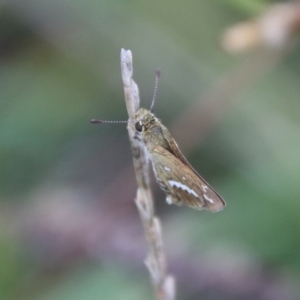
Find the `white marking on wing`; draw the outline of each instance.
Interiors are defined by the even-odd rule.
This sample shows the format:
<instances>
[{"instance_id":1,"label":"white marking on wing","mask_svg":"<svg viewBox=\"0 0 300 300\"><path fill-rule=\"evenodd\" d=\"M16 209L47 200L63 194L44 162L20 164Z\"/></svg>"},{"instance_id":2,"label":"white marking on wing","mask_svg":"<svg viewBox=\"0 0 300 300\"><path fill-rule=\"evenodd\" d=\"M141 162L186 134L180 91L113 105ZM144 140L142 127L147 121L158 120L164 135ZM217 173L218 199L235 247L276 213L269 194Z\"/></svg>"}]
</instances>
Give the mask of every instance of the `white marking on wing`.
<instances>
[{"instance_id":1,"label":"white marking on wing","mask_svg":"<svg viewBox=\"0 0 300 300\"><path fill-rule=\"evenodd\" d=\"M208 186L206 185L202 185L202 187L205 193L208 189Z\"/></svg>"},{"instance_id":2,"label":"white marking on wing","mask_svg":"<svg viewBox=\"0 0 300 300\"><path fill-rule=\"evenodd\" d=\"M172 186L170 187L175 187L180 188L185 191L186 191L190 194L197 198L199 198L198 194L192 189L185 185L179 182L173 180L169 180L168 183Z\"/></svg>"},{"instance_id":3,"label":"white marking on wing","mask_svg":"<svg viewBox=\"0 0 300 300\"><path fill-rule=\"evenodd\" d=\"M184 177L181 178L185 181L187 179Z\"/></svg>"},{"instance_id":4,"label":"white marking on wing","mask_svg":"<svg viewBox=\"0 0 300 300\"><path fill-rule=\"evenodd\" d=\"M214 203L214 201L205 194L203 194L203 196L205 199L211 203Z\"/></svg>"},{"instance_id":5,"label":"white marking on wing","mask_svg":"<svg viewBox=\"0 0 300 300\"><path fill-rule=\"evenodd\" d=\"M164 169L168 172L170 172L172 170L168 167L164 167Z\"/></svg>"}]
</instances>

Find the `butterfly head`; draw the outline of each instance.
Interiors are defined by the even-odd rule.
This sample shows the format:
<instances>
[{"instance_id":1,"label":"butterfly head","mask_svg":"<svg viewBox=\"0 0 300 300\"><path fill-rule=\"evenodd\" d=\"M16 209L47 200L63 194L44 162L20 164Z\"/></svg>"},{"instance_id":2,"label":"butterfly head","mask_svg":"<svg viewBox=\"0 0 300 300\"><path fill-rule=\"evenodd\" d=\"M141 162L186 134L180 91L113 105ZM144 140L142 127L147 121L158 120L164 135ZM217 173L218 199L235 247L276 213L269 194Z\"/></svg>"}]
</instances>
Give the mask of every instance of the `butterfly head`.
<instances>
[{"instance_id":1,"label":"butterfly head","mask_svg":"<svg viewBox=\"0 0 300 300\"><path fill-rule=\"evenodd\" d=\"M149 130L160 122L158 120L155 116L155 115L148 110L143 108L140 108L135 115L133 119L136 131L142 134Z\"/></svg>"}]
</instances>

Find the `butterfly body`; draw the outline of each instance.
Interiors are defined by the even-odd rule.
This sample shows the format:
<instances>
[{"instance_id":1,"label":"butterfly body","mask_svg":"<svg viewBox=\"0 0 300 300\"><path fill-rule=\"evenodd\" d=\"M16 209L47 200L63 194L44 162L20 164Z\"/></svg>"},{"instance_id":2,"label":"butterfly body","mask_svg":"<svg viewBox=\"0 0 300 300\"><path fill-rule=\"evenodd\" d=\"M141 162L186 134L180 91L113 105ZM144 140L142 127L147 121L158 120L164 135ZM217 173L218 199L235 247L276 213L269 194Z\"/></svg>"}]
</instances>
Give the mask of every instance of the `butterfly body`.
<instances>
[{"instance_id":1,"label":"butterfly body","mask_svg":"<svg viewBox=\"0 0 300 300\"><path fill-rule=\"evenodd\" d=\"M155 115L145 108L140 108L134 116L133 121L135 124L135 138L140 141L146 151L151 162L156 179L161 188L167 195L166 199L169 204L185 205L199 210L204 209L214 212L224 209L225 202L219 194L198 174L188 162L179 149L177 144L167 129Z\"/></svg>"}]
</instances>

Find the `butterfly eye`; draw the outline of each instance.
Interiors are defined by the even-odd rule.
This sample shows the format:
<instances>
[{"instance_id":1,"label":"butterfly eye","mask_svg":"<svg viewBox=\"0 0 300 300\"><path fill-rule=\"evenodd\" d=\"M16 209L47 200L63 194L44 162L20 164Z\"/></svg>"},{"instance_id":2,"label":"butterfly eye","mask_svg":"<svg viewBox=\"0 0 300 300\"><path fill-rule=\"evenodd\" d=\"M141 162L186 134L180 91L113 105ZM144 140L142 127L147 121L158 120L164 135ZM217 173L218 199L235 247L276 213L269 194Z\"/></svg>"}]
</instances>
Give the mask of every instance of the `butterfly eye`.
<instances>
[{"instance_id":1,"label":"butterfly eye","mask_svg":"<svg viewBox=\"0 0 300 300\"><path fill-rule=\"evenodd\" d=\"M136 130L139 132L141 132L143 127L144 126L140 123L142 122L136 122L135 125Z\"/></svg>"}]
</instances>

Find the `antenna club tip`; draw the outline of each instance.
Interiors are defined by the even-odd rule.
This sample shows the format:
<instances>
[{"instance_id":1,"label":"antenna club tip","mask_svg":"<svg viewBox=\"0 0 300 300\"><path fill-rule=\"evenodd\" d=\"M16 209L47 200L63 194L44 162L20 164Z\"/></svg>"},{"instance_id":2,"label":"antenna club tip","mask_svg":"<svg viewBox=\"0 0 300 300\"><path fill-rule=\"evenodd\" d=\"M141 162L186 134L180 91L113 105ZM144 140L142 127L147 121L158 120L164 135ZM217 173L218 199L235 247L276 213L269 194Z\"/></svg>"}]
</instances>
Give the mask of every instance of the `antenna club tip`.
<instances>
[{"instance_id":1,"label":"antenna club tip","mask_svg":"<svg viewBox=\"0 0 300 300\"><path fill-rule=\"evenodd\" d=\"M95 124L102 123L102 121L98 119L91 119L90 122L91 124Z\"/></svg>"},{"instance_id":2,"label":"antenna club tip","mask_svg":"<svg viewBox=\"0 0 300 300\"><path fill-rule=\"evenodd\" d=\"M159 68L157 68L156 72L156 76L159 77L160 77L161 73L161 69Z\"/></svg>"}]
</instances>

